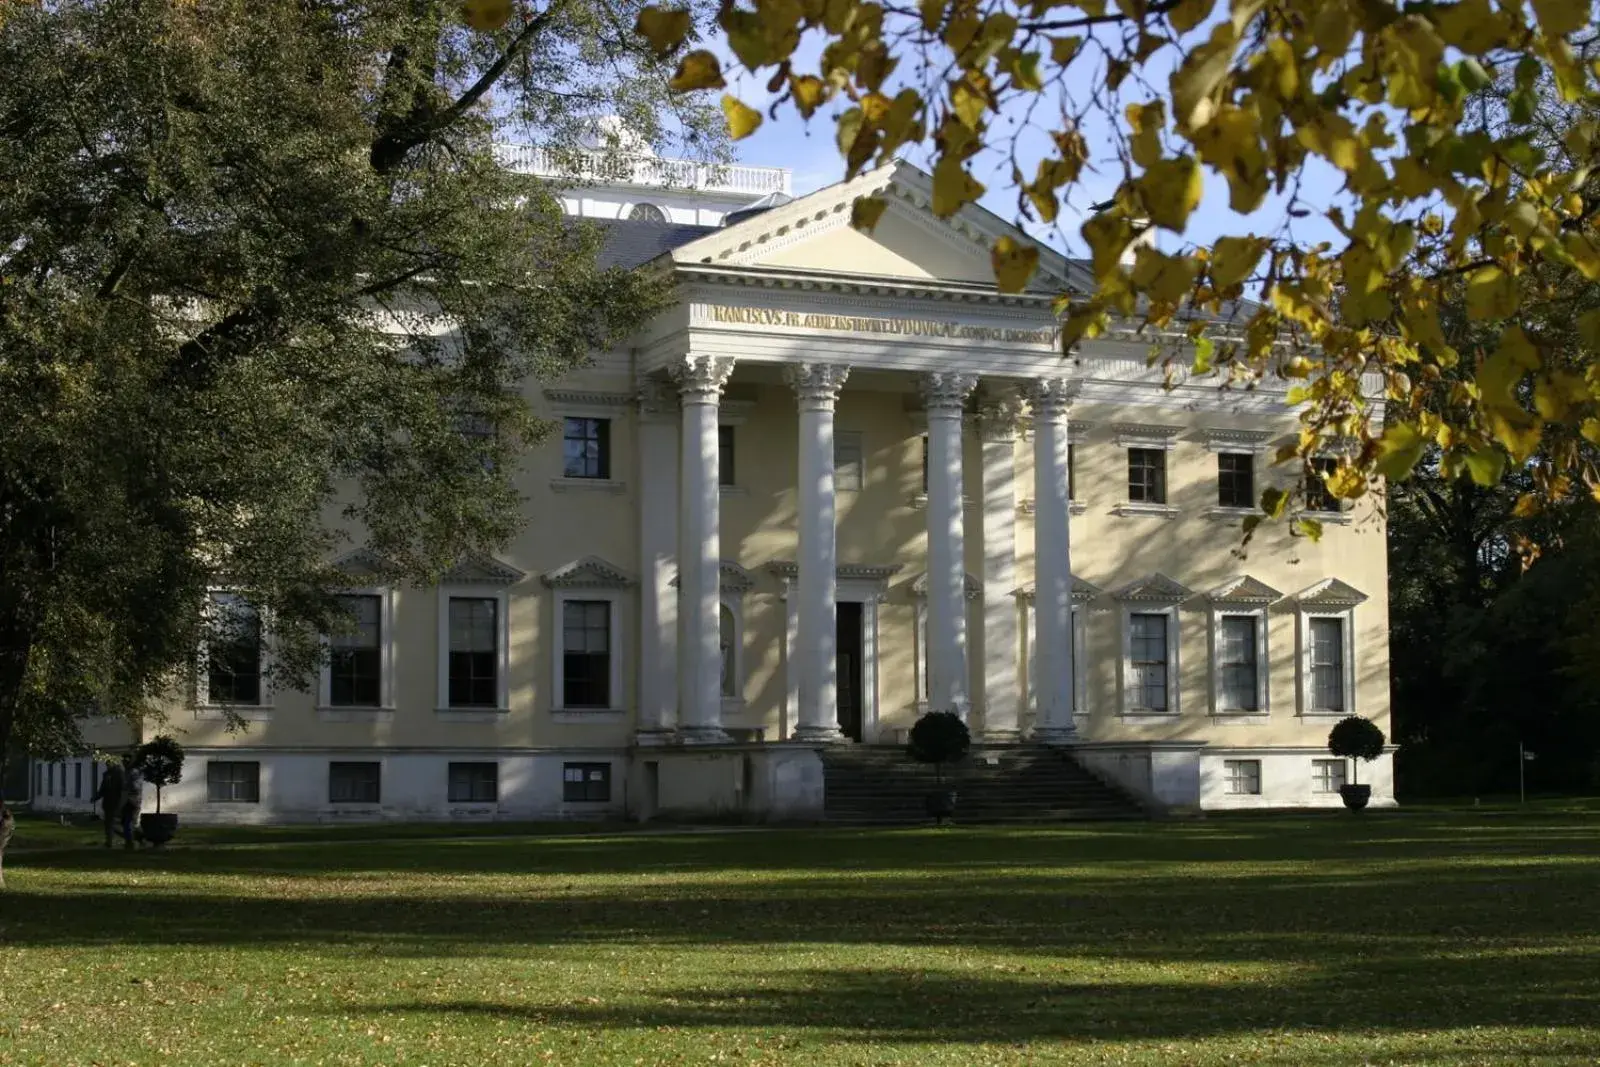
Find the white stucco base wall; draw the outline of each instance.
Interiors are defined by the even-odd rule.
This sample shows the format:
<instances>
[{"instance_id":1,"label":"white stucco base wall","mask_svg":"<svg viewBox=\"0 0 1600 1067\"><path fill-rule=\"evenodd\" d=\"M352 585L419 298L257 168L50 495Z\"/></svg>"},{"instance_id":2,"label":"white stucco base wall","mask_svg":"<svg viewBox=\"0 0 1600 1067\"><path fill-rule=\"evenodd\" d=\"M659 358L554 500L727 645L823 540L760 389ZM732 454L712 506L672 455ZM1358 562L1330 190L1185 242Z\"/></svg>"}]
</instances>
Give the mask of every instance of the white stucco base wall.
<instances>
[{"instance_id":1,"label":"white stucco base wall","mask_svg":"<svg viewBox=\"0 0 1600 1067\"><path fill-rule=\"evenodd\" d=\"M164 807L191 823L214 824L394 821L503 821L621 818L627 807L627 754L619 749L508 753L492 751L283 751L240 749L190 749L182 782L166 789ZM260 762L260 802L221 802L208 800L207 763L212 760ZM330 802L329 764L336 761L377 762L380 766L380 799L378 803ZM454 802L449 799L449 764L455 762L498 764L497 800L491 802ZM568 763L603 764L610 768L609 796L606 800L569 801L564 798L564 769Z\"/></svg>"},{"instance_id":2,"label":"white stucco base wall","mask_svg":"<svg viewBox=\"0 0 1600 1067\"><path fill-rule=\"evenodd\" d=\"M1170 811L1305 808L1340 808L1344 804L1338 792L1316 792L1315 762L1331 758L1325 748L1245 747L1216 747L1201 743L1167 742L1087 743L1071 747L1072 755L1086 768L1150 803ZM1372 786L1371 808L1395 807L1392 748L1377 760L1358 767L1359 782ZM1227 762L1237 760L1260 762L1260 793L1230 793Z\"/></svg>"},{"instance_id":3,"label":"white stucco base wall","mask_svg":"<svg viewBox=\"0 0 1600 1067\"><path fill-rule=\"evenodd\" d=\"M823 811L823 768L814 746L785 744L696 747L657 746L630 750L581 750L508 753L501 751L386 751L381 749L297 751L239 748L189 748L182 781L163 790L163 810L176 813L188 824L240 824L408 821L530 821L580 819L662 818L760 822L821 820ZM46 788L35 800L34 811L92 814L93 773L86 760L80 773L72 760L43 771ZM330 802L330 764L337 761L376 762L380 769L380 798L378 803ZM259 763L259 802L212 801L208 795L208 764L213 761ZM492 802L453 802L448 798L451 762L497 764L497 799ZM572 764L609 767L609 794L605 800L566 800L565 770ZM153 789L144 788L144 811L155 811Z\"/></svg>"}]
</instances>

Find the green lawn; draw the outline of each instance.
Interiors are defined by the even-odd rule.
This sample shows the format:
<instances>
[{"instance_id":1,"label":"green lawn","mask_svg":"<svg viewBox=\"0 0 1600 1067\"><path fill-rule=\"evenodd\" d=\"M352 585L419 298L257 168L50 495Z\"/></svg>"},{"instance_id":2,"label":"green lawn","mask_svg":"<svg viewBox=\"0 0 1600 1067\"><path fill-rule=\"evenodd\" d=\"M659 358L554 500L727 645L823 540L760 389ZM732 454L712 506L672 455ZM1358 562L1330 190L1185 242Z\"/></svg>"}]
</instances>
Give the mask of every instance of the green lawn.
<instances>
[{"instance_id":1,"label":"green lawn","mask_svg":"<svg viewBox=\"0 0 1600 1067\"><path fill-rule=\"evenodd\" d=\"M0 1064L828 1064L1371 1064L1594 1063L1600 1055L1600 820L1580 808L1522 813L1447 812L1247 818L1017 830L761 831L695 834L551 834L364 842L352 831L323 844L280 833L187 831L167 854L36 847L81 841L87 831L23 825L0 904Z\"/></svg>"}]
</instances>

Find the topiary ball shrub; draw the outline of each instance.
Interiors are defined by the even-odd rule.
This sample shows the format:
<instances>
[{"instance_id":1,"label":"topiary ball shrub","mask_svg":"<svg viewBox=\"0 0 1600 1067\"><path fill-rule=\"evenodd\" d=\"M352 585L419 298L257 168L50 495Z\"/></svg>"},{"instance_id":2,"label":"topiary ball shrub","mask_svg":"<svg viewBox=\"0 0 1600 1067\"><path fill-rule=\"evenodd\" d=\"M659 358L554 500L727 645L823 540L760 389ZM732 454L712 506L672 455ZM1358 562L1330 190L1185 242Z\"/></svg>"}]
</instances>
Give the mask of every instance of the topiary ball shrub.
<instances>
[{"instance_id":1,"label":"topiary ball shrub","mask_svg":"<svg viewBox=\"0 0 1600 1067\"><path fill-rule=\"evenodd\" d=\"M1359 759L1370 762L1381 756L1387 739L1382 730L1368 719L1352 715L1341 720L1329 731L1328 748L1331 754L1338 757Z\"/></svg>"},{"instance_id":2,"label":"topiary ball shrub","mask_svg":"<svg viewBox=\"0 0 1600 1067\"><path fill-rule=\"evenodd\" d=\"M908 747L912 758L920 762L935 764L937 773L944 763L954 762L965 756L971 745L971 736L967 725L958 714L952 711L935 711L924 714L914 725L910 734Z\"/></svg>"},{"instance_id":3,"label":"topiary ball shrub","mask_svg":"<svg viewBox=\"0 0 1600 1067\"><path fill-rule=\"evenodd\" d=\"M157 800L156 812L161 813L161 799L163 787L180 783L185 754L180 744L170 736L161 735L138 747L134 755L134 768L141 778L155 787Z\"/></svg>"},{"instance_id":4,"label":"topiary ball shrub","mask_svg":"<svg viewBox=\"0 0 1600 1067\"><path fill-rule=\"evenodd\" d=\"M1336 723L1329 734L1328 749L1334 756L1369 762L1381 756L1386 740L1383 731L1369 720L1359 716L1349 716ZM1352 781L1340 786L1339 792L1347 808L1356 811L1364 809L1370 800L1371 785L1358 784L1355 769L1360 764L1352 764Z\"/></svg>"}]
</instances>

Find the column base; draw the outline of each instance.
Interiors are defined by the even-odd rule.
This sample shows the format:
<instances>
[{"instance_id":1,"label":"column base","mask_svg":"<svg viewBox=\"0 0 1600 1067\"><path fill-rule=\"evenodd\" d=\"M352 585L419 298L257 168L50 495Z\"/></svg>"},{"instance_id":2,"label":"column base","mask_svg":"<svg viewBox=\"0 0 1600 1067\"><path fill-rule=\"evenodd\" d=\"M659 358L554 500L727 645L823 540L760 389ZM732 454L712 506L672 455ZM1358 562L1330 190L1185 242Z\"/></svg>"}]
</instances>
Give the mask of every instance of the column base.
<instances>
[{"instance_id":1,"label":"column base","mask_svg":"<svg viewBox=\"0 0 1600 1067\"><path fill-rule=\"evenodd\" d=\"M671 744L676 738L675 731L669 728L653 728L636 730L634 744L641 747L657 747Z\"/></svg>"},{"instance_id":2,"label":"column base","mask_svg":"<svg viewBox=\"0 0 1600 1067\"><path fill-rule=\"evenodd\" d=\"M1078 735L1075 726L1054 726L1036 727L1031 733L1029 739L1036 743L1051 745L1060 745L1077 743Z\"/></svg>"},{"instance_id":3,"label":"column base","mask_svg":"<svg viewBox=\"0 0 1600 1067\"><path fill-rule=\"evenodd\" d=\"M703 745L726 744L731 743L732 739L720 726L712 725L681 726L677 732L677 738L683 745Z\"/></svg>"},{"instance_id":4,"label":"column base","mask_svg":"<svg viewBox=\"0 0 1600 1067\"><path fill-rule=\"evenodd\" d=\"M802 725L795 732L793 740L802 743L811 743L834 744L843 743L846 739L843 733L835 726L814 726Z\"/></svg>"},{"instance_id":5,"label":"column base","mask_svg":"<svg viewBox=\"0 0 1600 1067\"><path fill-rule=\"evenodd\" d=\"M1009 728L996 728L983 730L978 740L979 743L1005 744L1012 744L1019 743L1022 739L1022 733L1018 728L1011 727Z\"/></svg>"}]
</instances>

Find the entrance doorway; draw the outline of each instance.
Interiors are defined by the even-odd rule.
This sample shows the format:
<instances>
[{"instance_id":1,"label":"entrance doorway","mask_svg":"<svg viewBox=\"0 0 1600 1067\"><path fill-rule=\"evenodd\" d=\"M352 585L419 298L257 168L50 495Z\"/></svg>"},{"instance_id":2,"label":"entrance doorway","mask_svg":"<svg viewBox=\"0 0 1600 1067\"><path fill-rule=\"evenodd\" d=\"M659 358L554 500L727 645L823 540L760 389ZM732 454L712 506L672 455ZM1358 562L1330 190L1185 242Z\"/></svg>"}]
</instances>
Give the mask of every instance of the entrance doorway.
<instances>
[{"instance_id":1,"label":"entrance doorway","mask_svg":"<svg viewBox=\"0 0 1600 1067\"><path fill-rule=\"evenodd\" d=\"M840 601L836 605L837 720L839 728L846 737L858 742L862 741L864 699L863 668L864 646L863 613L861 602Z\"/></svg>"}]
</instances>

